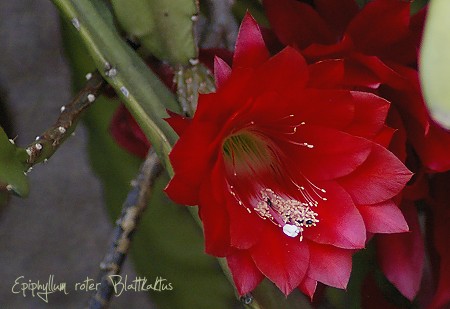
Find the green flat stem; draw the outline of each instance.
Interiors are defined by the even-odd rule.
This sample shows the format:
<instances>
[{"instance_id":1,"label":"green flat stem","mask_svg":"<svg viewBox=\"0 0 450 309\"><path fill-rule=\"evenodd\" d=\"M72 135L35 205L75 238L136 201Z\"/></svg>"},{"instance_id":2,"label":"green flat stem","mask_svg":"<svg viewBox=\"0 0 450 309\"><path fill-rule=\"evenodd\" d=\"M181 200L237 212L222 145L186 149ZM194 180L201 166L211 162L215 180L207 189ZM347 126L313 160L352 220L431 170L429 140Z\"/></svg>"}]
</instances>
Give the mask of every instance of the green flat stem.
<instances>
[{"instance_id":1,"label":"green flat stem","mask_svg":"<svg viewBox=\"0 0 450 309\"><path fill-rule=\"evenodd\" d=\"M107 7L102 2L95 0L51 0L59 9L63 17L69 20L78 31L100 73L114 89L137 121L151 143L166 170L173 176L173 171L168 158L169 153L178 137L172 129L163 119L167 117L166 109L179 111L179 107L175 98L151 71L142 60L122 38L114 27L113 18Z\"/></svg>"}]
</instances>

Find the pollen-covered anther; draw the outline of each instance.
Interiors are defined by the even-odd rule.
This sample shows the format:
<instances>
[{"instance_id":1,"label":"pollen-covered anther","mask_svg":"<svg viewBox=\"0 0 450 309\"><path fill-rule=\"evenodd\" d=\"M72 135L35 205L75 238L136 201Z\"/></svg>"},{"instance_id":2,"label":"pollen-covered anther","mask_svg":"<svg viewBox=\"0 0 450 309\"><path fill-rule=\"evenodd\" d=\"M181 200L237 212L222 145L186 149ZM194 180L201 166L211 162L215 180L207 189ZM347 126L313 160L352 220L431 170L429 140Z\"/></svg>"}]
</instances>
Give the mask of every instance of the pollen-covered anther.
<instances>
[{"instance_id":1,"label":"pollen-covered anther","mask_svg":"<svg viewBox=\"0 0 450 309\"><path fill-rule=\"evenodd\" d=\"M302 232L304 231L304 227L316 226L319 221L317 218L318 214L311 209L312 206L316 206L319 203L313 204L309 201L307 202L303 202L293 199L287 199L277 194L272 190L267 188L260 191L260 200L254 209L259 216L263 218L268 218L275 224L283 228L283 233L290 237L296 237L299 233L301 242L303 238Z\"/></svg>"}]
</instances>

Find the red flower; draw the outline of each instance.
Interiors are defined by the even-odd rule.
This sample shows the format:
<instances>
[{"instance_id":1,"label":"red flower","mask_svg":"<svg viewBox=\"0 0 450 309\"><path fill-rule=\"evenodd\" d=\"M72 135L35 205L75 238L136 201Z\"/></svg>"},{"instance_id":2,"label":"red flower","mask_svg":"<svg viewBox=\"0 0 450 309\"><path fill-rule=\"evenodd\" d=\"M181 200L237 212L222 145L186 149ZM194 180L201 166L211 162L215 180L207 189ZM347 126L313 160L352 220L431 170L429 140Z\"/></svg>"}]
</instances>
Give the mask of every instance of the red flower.
<instances>
[{"instance_id":1,"label":"red flower","mask_svg":"<svg viewBox=\"0 0 450 309\"><path fill-rule=\"evenodd\" d=\"M377 94L393 103L387 118L388 125L398 130L389 147L400 159L416 172L423 174L422 164L432 171L443 171L450 168L450 158L448 154L450 142L450 135L432 122L428 115L423 101L416 68L418 51L422 33L425 9L410 18L410 2L397 0L375 0L370 2L361 11L354 0L327 1L321 0L310 1L311 5L299 1L289 0L264 0L265 8L273 29L280 40L285 44L294 46L302 51L310 62L318 61L324 71L335 71L334 78L340 73L343 86L349 89L358 89ZM415 195L407 194L406 198L398 199L402 210L412 231L408 234L383 236L377 238L378 256L381 268L391 282L400 290L403 295L412 300L419 290L424 262L424 246L419 227L417 214L412 201L424 198L426 190L415 190L424 186L424 178L416 177L412 180L421 179L419 183L414 184ZM415 162L417 153L421 162Z\"/></svg>"},{"instance_id":2,"label":"red flower","mask_svg":"<svg viewBox=\"0 0 450 309\"><path fill-rule=\"evenodd\" d=\"M448 155L450 142L450 134L432 121L427 112L421 93L416 66L418 53L426 10L421 11L410 19L410 1L396 0L372 0L361 11L354 0L329 1L325 0L313 0L311 5L300 1L292 0L263 0L264 5L273 30L282 43L293 46L302 51L309 62L321 60L340 59L344 64L345 84L349 87L356 87L374 92L390 101L394 106L398 115L401 128L395 126L388 120L388 124L397 129L406 128L407 137L425 166L432 171L445 171L450 169L450 159ZM399 157L406 155L405 142L400 150L397 146Z\"/></svg>"},{"instance_id":3,"label":"red flower","mask_svg":"<svg viewBox=\"0 0 450 309\"><path fill-rule=\"evenodd\" d=\"M337 89L322 89L330 72L325 72L323 81L318 73L319 66L308 67L300 53L289 46L270 58L256 23L248 14L242 23L234 56L232 69L218 57L215 61L216 92L200 96L197 110L193 119L181 129L178 116L168 122L176 121L180 138L170 155L175 175L166 189L169 196L178 203L199 206L199 213L204 225L206 251L212 255L226 257L239 293L244 294L254 289L264 277L270 278L286 295L297 287L312 297L317 281L344 289L350 276L352 252L365 246L367 233L395 233L407 231L408 227L400 211L392 200L403 188L412 175L397 158L378 143L388 144L392 131L383 124L390 104L373 94Z\"/></svg>"}]
</instances>

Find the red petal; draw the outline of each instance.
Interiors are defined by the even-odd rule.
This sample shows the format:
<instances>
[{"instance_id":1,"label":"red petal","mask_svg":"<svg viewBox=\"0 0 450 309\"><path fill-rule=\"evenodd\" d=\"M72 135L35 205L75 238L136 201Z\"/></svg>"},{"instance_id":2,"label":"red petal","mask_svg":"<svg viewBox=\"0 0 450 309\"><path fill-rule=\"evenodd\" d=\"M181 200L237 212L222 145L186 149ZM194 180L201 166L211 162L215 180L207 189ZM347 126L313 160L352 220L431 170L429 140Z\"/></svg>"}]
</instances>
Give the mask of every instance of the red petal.
<instances>
[{"instance_id":1,"label":"red petal","mask_svg":"<svg viewBox=\"0 0 450 309\"><path fill-rule=\"evenodd\" d=\"M178 140L169 156L174 170L175 174L165 190L171 199L180 204L190 205L194 205L198 204L198 191L207 171L211 168L212 164L211 160L212 154L210 148L212 142L216 136L217 128L215 124L211 123L201 123L193 121L181 138ZM193 152L193 146L197 151Z\"/></svg>"},{"instance_id":2,"label":"red petal","mask_svg":"<svg viewBox=\"0 0 450 309\"><path fill-rule=\"evenodd\" d=\"M265 8L266 14L274 31L282 42L286 45L292 45L300 47L302 49L313 43L329 44L334 42L334 36L325 22L310 5L293 0L264 0L263 4Z\"/></svg>"},{"instance_id":3,"label":"red petal","mask_svg":"<svg viewBox=\"0 0 450 309\"><path fill-rule=\"evenodd\" d=\"M259 68L255 70L255 78L252 82L255 84L253 90L257 93L272 91L276 91L280 94L293 89L297 91L303 88L308 78L308 68L304 58L298 51L291 47L286 47L263 64Z\"/></svg>"},{"instance_id":4,"label":"red petal","mask_svg":"<svg viewBox=\"0 0 450 309\"><path fill-rule=\"evenodd\" d=\"M298 129L294 137L298 143L305 143L311 144L315 147L311 148L292 144L282 145L284 152L290 154L290 156L296 160L288 163L303 173L312 180L328 180L333 179L347 175L354 171L366 160L370 153L372 146L370 141L332 129L305 124Z\"/></svg>"},{"instance_id":5,"label":"red petal","mask_svg":"<svg viewBox=\"0 0 450 309\"><path fill-rule=\"evenodd\" d=\"M251 15L247 12L242 22L237 39L233 61L233 68L240 67L255 67L266 61L270 56L265 44L259 27L257 23Z\"/></svg>"},{"instance_id":6,"label":"red petal","mask_svg":"<svg viewBox=\"0 0 450 309\"><path fill-rule=\"evenodd\" d=\"M312 279L307 276L306 275L304 279L299 286L299 290L306 295L309 296L309 297L312 302L314 294L317 287L317 281Z\"/></svg>"},{"instance_id":7,"label":"red petal","mask_svg":"<svg viewBox=\"0 0 450 309\"><path fill-rule=\"evenodd\" d=\"M310 73L309 84L312 88L334 88L338 85L342 84L344 76L344 61L341 59L331 59L317 62L309 66Z\"/></svg>"},{"instance_id":8,"label":"red petal","mask_svg":"<svg viewBox=\"0 0 450 309\"><path fill-rule=\"evenodd\" d=\"M369 83L368 87L374 88L378 88L379 84L380 83L388 85L393 88L405 90L405 87L409 87L409 82L405 78L402 72L398 73L379 58L374 56L369 56L358 53L352 53L352 58L349 64L353 66L353 79L349 79L351 75L348 76L350 83L356 83L356 85L363 85L365 83ZM368 72L365 72L367 80L362 83L358 81L358 77L361 78L360 73L364 68L368 68ZM389 102L394 102L392 99L387 98Z\"/></svg>"},{"instance_id":9,"label":"red petal","mask_svg":"<svg viewBox=\"0 0 450 309\"><path fill-rule=\"evenodd\" d=\"M411 141L414 145L420 157L423 161L423 164L427 166L430 170L438 172L442 172L446 171L450 169L450 158L449 154L450 150L450 133L442 128L438 126L434 123L431 122L428 134L422 139L420 138L411 139Z\"/></svg>"},{"instance_id":10,"label":"red petal","mask_svg":"<svg viewBox=\"0 0 450 309\"><path fill-rule=\"evenodd\" d=\"M306 242L299 242L298 238L291 238L282 233L281 228L268 224L261 235L262 239L258 244L250 249L251 255L258 269L268 278L273 281L282 292L287 295L300 284L303 280L309 264L309 250Z\"/></svg>"},{"instance_id":11,"label":"red petal","mask_svg":"<svg viewBox=\"0 0 450 309\"><path fill-rule=\"evenodd\" d=\"M226 189L225 179L225 175L223 175L223 166L219 161L214 167L210 179L207 179L202 185L200 193L199 214L202 220L205 239L205 250L206 252L215 256L225 256L229 253L230 249L229 220L229 216L227 212L223 195Z\"/></svg>"},{"instance_id":12,"label":"red petal","mask_svg":"<svg viewBox=\"0 0 450 309\"><path fill-rule=\"evenodd\" d=\"M336 33L340 36L354 16L359 12L359 8L357 4L354 0L342 0L338 1L320 0L315 0L314 3L316 9L320 15Z\"/></svg>"},{"instance_id":13,"label":"red petal","mask_svg":"<svg viewBox=\"0 0 450 309\"><path fill-rule=\"evenodd\" d=\"M398 207L391 199L387 201L379 204L373 205L361 205L357 207L362 216L366 227L367 231L373 233L396 233L407 232L409 229L404 217L401 211Z\"/></svg>"},{"instance_id":14,"label":"red petal","mask_svg":"<svg viewBox=\"0 0 450 309\"><path fill-rule=\"evenodd\" d=\"M356 204L364 205L380 203L393 197L399 193L404 187L411 177L411 173L396 156L381 146L374 143L372 150L366 161L362 164L354 172L347 176L339 179L339 182L352 197Z\"/></svg>"},{"instance_id":15,"label":"red petal","mask_svg":"<svg viewBox=\"0 0 450 309\"><path fill-rule=\"evenodd\" d=\"M378 259L382 270L390 282L394 284L401 293L410 300L413 300L419 290L424 262L424 247L423 240L421 235L417 212L412 202L404 202L402 209L411 231L410 233L379 235L377 237L377 247Z\"/></svg>"},{"instance_id":16,"label":"red petal","mask_svg":"<svg viewBox=\"0 0 450 309\"><path fill-rule=\"evenodd\" d=\"M332 246L322 245L310 243L310 267L308 271L308 277L323 283L329 286L345 289L349 280L352 267L352 250L343 249Z\"/></svg>"},{"instance_id":17,"label":"red petal","mask_svg":"<svg viewBox=\"0 0 450 309\"><path fill-rule=\"evenodd\" d=\"M397 152L396 152L390 147L394 144L392 142L394 136L398 136L398 131L387 126L384 126L373 139L374 142L382 146L383 147L388 148L389 146L389 150L393 152L402 162L404 162L404 158L400 157ZM404 143L403 145L405 149L406 148Z\"/></svg>"},{"instance_id":18,"label":"red petal","mask_svg":"<svg viewBox=\"0 0 450 309\"><path fill-rule=\"evenodd\" d=\"M195 114L195 119L200 122L211 122L215 121L218 130L223 127L224 122L231 118L233 114L239 114L238 112L249 99L252 93L249 89L250 80L253 76L253 69L234 69L227 82L221 86L216 93L202 94L199 97L198 105Z\"/></svg>"},{"instance_id":19,"label":"red petal","mask_svg":"<svg viewBox=\"0 0 450 309\"><path fill-rule=\"evenodd\" d=\"M234 250L233 253L227 256L227 263L230 270L237 289L239 295L241 296L250 292L263 280L264 276L259 270L256 266L253 260L247 251L241 250Z\"/></svg>"},{"instance_id":20,"label":"red petal","mask_svg":"<svg viewBox=\"0 0 450 309\"><path fill-rule=\"evenodd\" d=\"M374 138L384 126L386 117L390 106L389 102L382 98L370 93L353 91L352 95L356 102L355 107L355 116L353 122L349 127L345 128L345 132L370 139Z\"/></svg>"},{"instance_id":21,"label":"red petal","mask_svg":"<svg viewBox=\"0 0 450 309\"><path fill-rule=\"evenodd\" d=\"M191 123L191 119L182 116L169 110L167 110L168 115L169 113L170 118L165 119L178 135L180 136L184 133Z\"/></svg>"},{"instance_id":22,"label":"red petal","mask_svg":"<svg viewBox=\"0 0 450 309\"><path fill-rule=\"evenodd\" d=\"M216 56L214 59L214 72L216 87L219 88L224 82L228 80L228 79L231 74L231 69L229 65L223 60L220 58Z\"/></svg>"},{"instance_id":23,"label":"red petal","mask_svg":"<svg viewBox=\"0 0 450 309\"><path fill-rule=\"evenodd\" d=\"M247 249L251 247L261 240L261 233L263 229L264 224L271 224L270 222L264 221L254 212L250 213L242 206L237 203L235 199L230 196L227 202L227 207L230 219L230 231L231 245L236 248L241 249Z\"/></svg>"},{"instance_id":24,"label":"red petal","mask_svg":"<svg viewBox=\"0 0 450 309\"><path fill-rule=\"evenodd\" d=\"M336 43L331 45L313 43L306 48L301 51L304 56L310 63L321 60L337 59L342 58L347 58L349 53L354 49L353 43L348 35L344 35L342 39Z\"/></svg>"},{"instance_id":25,"label":"red petal","mask_svg":"<svg viewBox=\"0 0 450 309\"><path fill-rule=\"evenodd\" d=\"M361 11L351 22L348 27L347 32L360 50L368 54L375 55L396 42L408 33L410 13L410 4L408 1L388 0L375 0L367 4Z\"/></svg>"},{"instance_id":26,"label":"red petal","mask_svg":"<svg viewBox=\"0 0 450 309\"><path fill-rule=\"evenodd\" d=\"M378 89L383 79L374 72L371 67L368 67L364 62L356 61L352 58L345 59L345 77L344 84L346 88L353 89L361 89L361 88L365 91L370 91L370 89ZM386 70L389 74L392 71ZM354 58L355 53L351 54Z\"/></svg>"},{"instance_id":27,"label":"red petal","mask_svg":"<svg viewBox=\"0 0 450 309\"><path fill-rule=\"evenodd\" d=\"M392 139L388 145L389 150L397 156L402 162L406 161L407 152L406 151L407 135L405 127L403 121L399 112L395 106L393 106L389 111L386 123L392 128L396 130L394 134L392 135ZM382 146L386 146L385 144Z\"/></svg>"},{"instance_id":28,"label":"red petal","mask_svg":"<svg viewBox=\"0 0 450 309\"><path fill-rule=\"evenodd\" d=\"M320 201L318 206L314 210L318 215L319 223L315 226L307 228L303 233L304 237L312 241L323 244L327 244L342 248L353 249L363 248L365 246L366 234L365 226L362 218L355 206L351 198L343 188L334 183L315 183L320 187L325 189L327 201Z\"/></svg>"},{"instance_id":29,"label":"red petal","mask_svg":"<svg viewBox=\"0 0 450 309\"><path fill-rule=\"evenodd\" d=\"M355 101L350 92L346 90L310 89L305 89L303 92L299 93L298 89L294 88L289 92L283 93L293 102L288 102L291 113L295 115L297 120L305 122L308 125L315 125L330 128L342 129L348 126L353 120L355 113ZM298 127L299 131L304 127Z\"/></svg>"}]
</instances>

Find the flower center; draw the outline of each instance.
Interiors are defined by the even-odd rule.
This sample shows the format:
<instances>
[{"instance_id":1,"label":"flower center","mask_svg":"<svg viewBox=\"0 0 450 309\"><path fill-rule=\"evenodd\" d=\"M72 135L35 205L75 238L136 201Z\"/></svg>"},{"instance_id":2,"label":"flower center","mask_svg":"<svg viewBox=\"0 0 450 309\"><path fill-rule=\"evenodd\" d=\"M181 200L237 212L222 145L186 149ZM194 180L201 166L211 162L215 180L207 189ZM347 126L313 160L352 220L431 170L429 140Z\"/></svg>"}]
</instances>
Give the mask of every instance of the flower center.
<instances>
[{"instance_id":1,"label":"flower center","mask_svg":"<svg viewBox=\"0 0 450 309\"><path fill-rule=\"evenodd\" d=\"M255 135L249 132L242 132L236 135L232 135L226 139L223 145L223 152L225 160L228 166L232 166L234 176L238 173L250 174L257 173L262 169L267 168L267 166L271 164L271 152L266 143Z\"/></svg>"},{"instance_id":2,"label":"flower center","mask_svg":"<svg viewBox=\"0 0 450 309\"><path fill-rule=\"evenodd\" d=\"M313 209L319 205L319 201L326 201L325 190L315 185L299 171L293 171L288 165L286 159L289 155L282 152L275 142L259 131L246 130L230 136L225 141L222 149L227 173L228 189L233 198L250 213L254 210L256 214L264 220L268 219L276 225L282 228L284 234L290 237L295 237L299 235L302 242L304 228L315 226L319 222L318 215ZM314 146L306 143L290 140L294 144L311 150Z\"/></svg>"},{"instance_id":3,"label":"flower center","mask_svg":"<svg viewBox=\"0 0 450 309\"><path fill-rule=\"evenodd\" d=\"M311 208L316 207L317 203L312 205L308 202L303 202L293 199L284 198L277 194L273 190L265 188L260 191L260 200L255 208L254 208L258 215L264 218L269 218L271 221L276 222L283 227L283 231L287 236L296 237L300 232L300 241L303 239L302 232L304 231L304 227L308 227L315 226L319 219L317 219L318 214L314 212Z\"/></svg>"}]
</instances>

